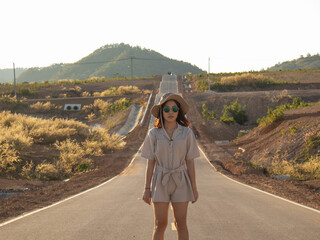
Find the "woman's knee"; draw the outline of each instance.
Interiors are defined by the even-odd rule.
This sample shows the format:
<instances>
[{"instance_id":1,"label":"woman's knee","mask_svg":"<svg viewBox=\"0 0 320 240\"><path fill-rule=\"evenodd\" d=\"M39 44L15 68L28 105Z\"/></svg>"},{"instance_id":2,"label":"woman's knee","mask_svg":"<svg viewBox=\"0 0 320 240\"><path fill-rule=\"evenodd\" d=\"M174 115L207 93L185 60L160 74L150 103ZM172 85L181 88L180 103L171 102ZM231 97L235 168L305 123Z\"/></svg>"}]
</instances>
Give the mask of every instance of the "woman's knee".
<instances>
[{"instance_id":1,"label":"woman's knee","mask_svg":"<svg viewBox=\"0 0 320 240\"><path fill-rule=\"evenodd\" d=\"M182 231L187 230L187 224L186 219L176 219L175 222L174 221L177 231Z\"/></svg>"},{"instance_id":2,"label":"woman's knee","mask_svg":"<svg viewBox=\"0 0 320 240\"><path fill-rule=\"evenodd\" d=\"M155 226L154 226L156 230L163 231L166 229L168 221L165 219L156 219L155 222Z\"/></svg>"}]
</instances>

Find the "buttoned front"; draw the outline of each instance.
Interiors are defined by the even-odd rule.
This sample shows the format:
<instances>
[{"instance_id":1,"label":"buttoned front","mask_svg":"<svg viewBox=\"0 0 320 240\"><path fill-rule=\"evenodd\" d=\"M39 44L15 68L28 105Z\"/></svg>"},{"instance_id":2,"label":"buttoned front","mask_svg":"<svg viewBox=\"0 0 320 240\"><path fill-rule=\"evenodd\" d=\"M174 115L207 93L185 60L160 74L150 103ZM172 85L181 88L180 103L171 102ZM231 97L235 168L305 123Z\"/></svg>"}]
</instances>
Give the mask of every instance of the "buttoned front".
<instances>
[{"instance_id":1,"label":"buttoned front","mask_svg":"<svg viewBox=\"0 0 320 240\"><path fill-rule=\"evenodd\" d=\"M196 143L195 137L191 129L177 124L177 128L173 132L172 139L168 136L163 128L154 128L149 131L147 135L141 150L141 156L150 160L156 160L156 165L152 181L152 202L168 202L170 201L175 202L193 201L194 199L192 188L186 165L186 161L199 157L200 155L198 147ZM168 186L174 186L173 191L171 187L168 190Z\"/></svg>"}]
</instances>

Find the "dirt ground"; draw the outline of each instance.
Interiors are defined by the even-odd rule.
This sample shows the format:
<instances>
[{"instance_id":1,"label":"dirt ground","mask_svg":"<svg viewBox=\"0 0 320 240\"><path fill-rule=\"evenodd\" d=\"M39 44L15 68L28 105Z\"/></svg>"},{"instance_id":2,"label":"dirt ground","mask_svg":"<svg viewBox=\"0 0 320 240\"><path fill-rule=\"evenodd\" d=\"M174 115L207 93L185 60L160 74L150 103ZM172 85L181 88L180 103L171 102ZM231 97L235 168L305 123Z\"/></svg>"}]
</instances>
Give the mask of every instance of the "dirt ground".
<instances>
[{"instance_id":1,"label":"dirt ground","mask_svg":"<svg viewBox=\"0 0 320 240\"><path fill-rule=\"evenodd\" d=\"M185 92L180 77L179 86L180 90L188 102L191 108L188 116L192 123L192 127L198 139L199 145L216 169L226 175L239 181L277 195L320 210L320 188L314 183L309 185L305 182L301 182L284 180L276 180L267 176L263 170L257 170L247 164L233 161L234 155L239 151L237 146L233 142L226 144L217 144L213 141L227 139L235 139L235 134L243 127L237 126L230 128L225 126L207 125L201 114L201 103L203 95L195 93ZM142 126L136 127L126 138L126 147L123 151L109 153L100 158L98 169L75 176L66 182L54 181L15 180L0 178L0 187L1 191L25 191L21 194L0 200L0 222L4 221L32 210L46 206L97 185L119 174L129 164L141 145L144 139L149 121L150 115L148 114ZM251 125L243 126L249 129ZM151 101L153 104L155 93Z\"/></svg>"},{"instance_id":2,"label":"dirt ground","mask_svg":"<svg viewBox=\"0 0 320 240\"><path fill-rule=\"evenodd\" d=\"M216 169L231 178L265 191L305 205L320 210L320 180L304 181L282 180L277 180L270 177L264 168L258 169L249 164L244 161L234 161L242 152L238 147L242 147L247 151L242 155L243 159L250 160L253 155L257 152L263 152L268 142L278 142L278 138L274 138L271 130L268 136L264 136L257 134L250 139L250 146L246 141L246 136L237 141L237 135L240 130L248 130L256 127L256 119L266 114L268 107L274 107L266 105L266 101L274 96L281 96L282 91L260 92L252 92L228 93L218 94L213 92L204 94L184 92L184 96L191 107L190 112L188 115L191 121L193 130L198 138L198 143ZM243 126L236 124L229 126L221 123L217 120L209 122L205 121L201 114L201 107L203 103L207 104L209 110L215 110L217 113L222 111L223 105L231 103L237 99L240 104L246 105L246 111L249 117L248 123ZM279 133L283 129L288 129L288 121L294 119L296 122L290 125L297 126L302 123L320 125L320 103L314 107L304 109L292 110L286 114L283 128L278 128L273 131ZM299 90L287 91L286 94L275 101L274 106L286 103L293 97L301 96L303 100L312 102L319 101L319 90L315 91L311 90L307 92ZM227 143L216 144L215 142L221 140L234 140ZM180 85L180 90L183 91L183 85Z\"/></svg>"}]
</instances>

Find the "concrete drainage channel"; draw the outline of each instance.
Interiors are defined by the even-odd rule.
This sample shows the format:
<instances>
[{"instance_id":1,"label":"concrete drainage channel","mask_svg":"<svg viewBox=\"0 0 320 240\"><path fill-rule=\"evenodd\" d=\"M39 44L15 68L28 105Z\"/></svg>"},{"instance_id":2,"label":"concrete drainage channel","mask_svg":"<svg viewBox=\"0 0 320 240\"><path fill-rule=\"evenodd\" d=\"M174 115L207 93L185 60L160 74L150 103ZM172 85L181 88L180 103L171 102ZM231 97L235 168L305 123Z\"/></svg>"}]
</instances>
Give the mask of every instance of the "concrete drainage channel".
<instances>
[{"instance_id":1,"label":"concrete drainage channel","mask_svg":"<svg viewBox=\"0 0 320 240\"><path fill-rule=\"evenodd\" d=\"M0 198L3 198L1 199L6 198L7 198L12 196L21 194L23 192L0 192Z\"/></svg>"},{"instance_id":2,"label":"concrete drainage channel","mask_svg":"<svg viewBox=\"0 0 320 240\"><path fill-rule=\"evenodd\" d=\"M0 199L2 199L17 195L19 195L29 190L30 189L26 188L20 191L12 190L1 190L0 193Z\"/></svg>"}]
</instances>

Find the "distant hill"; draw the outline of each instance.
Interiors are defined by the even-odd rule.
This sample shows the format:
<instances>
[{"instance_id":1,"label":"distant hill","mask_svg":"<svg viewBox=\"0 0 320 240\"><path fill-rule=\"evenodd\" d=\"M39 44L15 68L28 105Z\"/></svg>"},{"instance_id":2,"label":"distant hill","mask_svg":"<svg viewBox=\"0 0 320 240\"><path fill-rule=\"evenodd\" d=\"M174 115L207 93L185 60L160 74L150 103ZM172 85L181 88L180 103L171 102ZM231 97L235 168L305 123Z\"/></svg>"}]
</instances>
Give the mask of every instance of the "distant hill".
<instances>
[{"instance_id":1,"label":"distant hill","mask_svg":"<svg viewBox=\"0 0 320 240\"><path fill-rule=\"evenodd\" d=\"M196 74L203 73L206 72L196 66L186 62L170 59L153 50L143 49L140 47L133 47L126 44L122 43L118 44L106 45L98 49L89 55L83 58L77 62L72 64L55 64L48 67L36 68L31 68L21 74L18 79L19 82L28 82L33 81L38 82L48 80L71 79L76 79L83 80L92 77L106 77L108 78L121 77L131 78L131 57L133 57L133 77L143 77L166 74L169 71L179 75L189 72Z\"/></svg>"},{"instance_id":2,"label":"distant hill","mask_svg":"<svg viewBox=\"0 0 320 240\"><path fill-rule=\"evenodd\" d=\"M13 73L13 69L0 69L0 83L13 83L14 78ZM15 69L16 79L17 79L21 73L27 70L26 68L17 68Z\"/></svg>"},{"instance_id":3,"label":"distant hill","mask_svg":"<svg viewBox=\"0 0 320 240\"><path fill-rule=\"evenodd\" d=\"M301 56L300 58L290 61L282 62L284 63L279 63L274 66L267 69L267 70L271 71L286 70L308 69L315 69L320 68L320 55L318 54L312 56L309 54L305 57Z\"/></svg>"}]
</instances>

